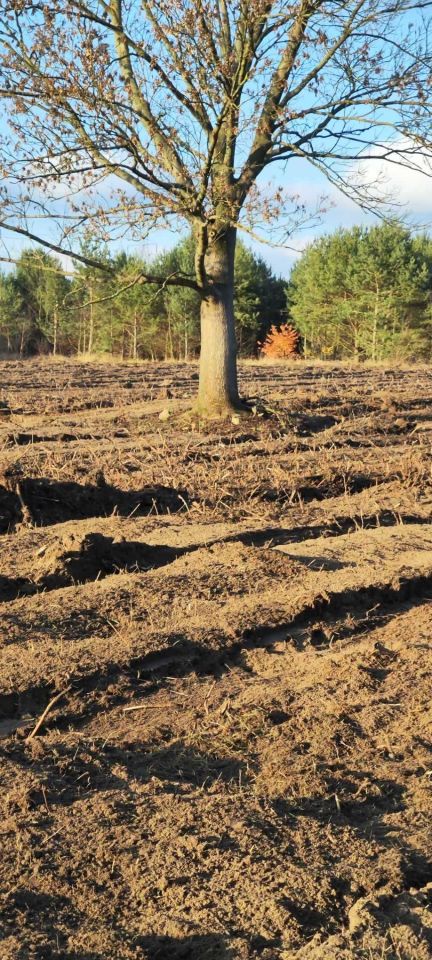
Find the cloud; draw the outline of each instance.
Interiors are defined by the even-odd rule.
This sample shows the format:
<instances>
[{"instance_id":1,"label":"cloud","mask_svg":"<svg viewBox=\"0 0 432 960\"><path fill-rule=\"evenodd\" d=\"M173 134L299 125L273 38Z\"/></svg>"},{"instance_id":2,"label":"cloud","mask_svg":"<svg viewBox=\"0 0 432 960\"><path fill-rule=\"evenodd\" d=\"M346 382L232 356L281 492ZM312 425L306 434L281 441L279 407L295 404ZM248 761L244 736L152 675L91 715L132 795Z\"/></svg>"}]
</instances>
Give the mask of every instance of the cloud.
<instances>
[{"instance_id":1,"label":"cloud","mask_svg":"<svg viewBox=\"0 0 432 960\"><path fill-rule=\"evenodd\" d=\"M323 195L327 196L331 204L318 223L306 222L302 228L296 231L285 246L272 247L265 243L257 243L240 234L272 267L275 272L288 277L293 264L307 245L319 237L340 227L349 227L355 224L372 224L378 222L373 214L367 212L327 181L325 177L304 160L298 159L289 162L286 167L272 166L268 186L281 185L289 194L298 196L312 213ZM386 160L378 157L353 163L350 168L350 176L361 185L379 186L395 204L393 213L399 215L413 228L432 228L432 163L409 139L401 139L393 143L393 154ZM159 229L140 239L121 234L113 244L113 253L122 248L149 258L172 246L181 238L176 230ZM16 238L2 230L0 234L1 255L18 256L24 246L31 246L28 240ZM52 192L50 197L54 213L61 216L71 197L63 185ZM108 203L110 193L116 181L111 175L99 182L96 191L99 202ZM60 259L66 271L71 268L71 261L66 257ZM49 231L54 237L54 225ZM75 188L84 186L77 181ZM377 151L384 152L380 146Z\"/></svg>"},{"instance_id":2,"label":"cloud","mask_svg":"<svg viewBox=\"0 0 432 960\"><path fill-rule=\"evenodd\" d=\"M352 181L365 188L370 185L371 189L381 193L388 201L380 210L399 217L412 229L432 229L432 161L409 139L401 139L393 143L393 151L387 160L380 156L352 164L349 171ZM280 180L286 184L291 170L290 185L292 190L305 200L306 204L313 206L319 196L326 193L331 203L330 209L322 217L319 224L292 236L289 246L272 248L264 244L254 244L255 249L269 262L275 271L287 276L295 261L307 245L319 237L340 227L350 227L357 224L372 225L377 223L377 216L365 210L353 200L327 181L324 175L319 173L304 161L294 161L288 165ZM377 213L381 207L377 204Z\"/></svg>"}]
</instances>

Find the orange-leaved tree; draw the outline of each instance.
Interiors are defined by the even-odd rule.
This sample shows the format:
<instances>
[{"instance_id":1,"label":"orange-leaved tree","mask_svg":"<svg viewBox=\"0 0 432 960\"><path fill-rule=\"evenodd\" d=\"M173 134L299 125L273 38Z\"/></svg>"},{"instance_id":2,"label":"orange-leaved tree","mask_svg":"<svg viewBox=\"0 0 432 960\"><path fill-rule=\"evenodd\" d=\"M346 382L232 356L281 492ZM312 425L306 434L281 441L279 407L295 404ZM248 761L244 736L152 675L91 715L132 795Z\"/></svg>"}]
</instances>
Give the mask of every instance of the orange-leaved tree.
<instances>
[{"instance_id":1,"label":"orange-leaved tree","mask_svg":"<svg viewBox=\"0 0 432 960\"><path fill-rule=\"evenodd\" d=\"M234 259L237 231L242 228L254 237L260 229L278 223L285 237L308 216L292 185L300 179L294 163L305 162L365 207L375 207L380 200L375 169L381 158L416 170L432 158L430 113L432 31L426 19L431 0L114 0L0 0L0 95L6 108L0 124L0 228L29 238L47 248L110 273L110 264L88 254L89 240L114 241L125 237L142 242L155 227L192 230L195 244L195 264L191 274L176 270L164 276L142 271L127 280L160 286L178 285L196 290L201 297L201 353L198 407L204 413L224 414L239 405L234 324ZM273 173L276 163L285 166L285 186ZM376 166L369 185L363 168L369 159ZM356 179L349 173L361 160L362 172Z\"/></svg>"},{"instance_id":2,"label":"orange-leaved tree","mask_svg":"<svg viewBox=\"0 0 432 960\"><path fill-rule=\"evenodd\" d=\"M294 328L287 323L277 327L273 325L262 344L260 344L260 354L266 358L281 359L286 359L294 357L298 355L299 334Z\"/></svg>"}]
</instances>

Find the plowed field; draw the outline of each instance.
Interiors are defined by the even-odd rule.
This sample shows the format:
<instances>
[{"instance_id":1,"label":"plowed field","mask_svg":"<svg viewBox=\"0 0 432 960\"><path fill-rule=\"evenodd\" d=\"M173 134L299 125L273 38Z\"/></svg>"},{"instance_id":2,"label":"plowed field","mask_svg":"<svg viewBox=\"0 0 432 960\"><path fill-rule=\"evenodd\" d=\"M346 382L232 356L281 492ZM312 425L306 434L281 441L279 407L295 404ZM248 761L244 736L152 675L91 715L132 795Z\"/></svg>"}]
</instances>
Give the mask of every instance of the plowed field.
<instances>
[{"instance_id":1,"label":"plowed field","mask_svg":"<svg viewBox=\"0 0 432 960\"><path fill-rule=\"evenodd\" d=\"M204 426L188 413L197 378L196 367L187 364L126 366L38 361L0 363L0 600L1 960L375 960L424 960L432 956L432 602L432 371L426 368L389 370L362 367L248 364L241 369L243 396L262 398L271 412Z\"/></svg>"}]
</instances>

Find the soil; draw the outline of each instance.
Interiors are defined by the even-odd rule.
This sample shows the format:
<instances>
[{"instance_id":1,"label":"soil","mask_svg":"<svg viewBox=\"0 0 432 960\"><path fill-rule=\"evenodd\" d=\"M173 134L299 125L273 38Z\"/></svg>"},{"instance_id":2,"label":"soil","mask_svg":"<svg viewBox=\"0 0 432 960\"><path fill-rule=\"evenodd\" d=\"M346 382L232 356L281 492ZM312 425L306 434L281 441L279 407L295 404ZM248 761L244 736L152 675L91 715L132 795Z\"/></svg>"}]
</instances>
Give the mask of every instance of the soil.
<instances>
[{"instance_id":1,"label":"soil","mask_svg":"<svg viewBox=\"0 0 432 960\"><path fill-rule=\"evenodd\" d=\"M327 365L247 363L241 369L242 390L256 408L249 417L205 424L187 413L198 375L194 364L118 365L36 361L0 363L0 552L1 960L397 960L424 960L432 956L432 855L431 850L432 682L432 371L427 367L392 369Z\"/></svg>"}]
</instances>

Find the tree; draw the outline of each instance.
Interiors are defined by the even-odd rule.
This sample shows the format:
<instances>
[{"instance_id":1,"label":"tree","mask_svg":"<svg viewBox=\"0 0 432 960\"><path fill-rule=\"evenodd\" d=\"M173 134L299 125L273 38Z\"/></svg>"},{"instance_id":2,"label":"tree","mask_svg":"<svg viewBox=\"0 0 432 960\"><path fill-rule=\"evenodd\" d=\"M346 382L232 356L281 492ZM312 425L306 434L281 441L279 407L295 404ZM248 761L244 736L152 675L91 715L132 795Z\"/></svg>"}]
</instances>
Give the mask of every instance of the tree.
<instances>
[{"instance_id":1,"label":"tree","mask_svg":"<svg viewBox=\"0 0 432 960\"><path fill-rule=\"evenodd\" d=\"M303 337L304 351L311 355L379 360L395 357L411 358L430 357L430 314L432 250L430 241L426 237L414 238L401 224L393 223L371 228L356 227L350 230L341 230L310 245L293 269L290 284L290 315Z\"/></svg>"},{"instance_id":2,"label":"tree","mask_svg":"<svg viewBox=\"0 0 432 960\"><path fill-rule=\"evenodd\" d=\"M16 346L16 336L17 332L16 317L13 286L10 275L4 274L0 274L0 349L4 348L9 352L13 350Z\"/></svg>"},{"instance_id":3,"label":"tree","mask_svg":"<svg viewBox=\"0 0 432 960\"><path fill-rule=\"evenodd\" d=\"M258 341L264 337L272 324L280 324L286 316L286 283L275 276L267 263L239 239L236 244L234 273L235 277L235 294L234 298L236 339L240 355L249 355L256 353ZM176 341L175 355L187 357L189 349L195 350L199 340L200 297L197 293L186 288L167 287L161 292L160 309L165 313L167 343ZM186 274L193 273L195 253L194 237L190 235L169 252L162 255L153 265L154 272L170 275L177 271Z\"/></svg>"},{"instance_id":4,"label":"tree","mask_svg":"<svg viewBox=\"0 0 432 960\"><path fill-rule=\"evenodd\" d=\"M235 295L234 300L236 324L236 336L239 355L248 356L256 354L258 345L264 338L272 326L278 326L285 320L287 313L286 282L276 276L262 257L257 255L241 241L237 241L235 263Z\"/></svg>"},{"instance_id":5,"label":"tree","mask_svg":"<svg viewBox=\"0 0 432 960\"><path fill-rule=\"evenodd\" d=\"M432 0L173 0L0 0L0 89L10 113L2 145L2 226L94 266L94 260L79 252L84 229L103 240L128 233L141 239L155 226L187 224L194 234L196 253L193 274L177 270L166 277L143 272L141 281L196 290L201 302L201 361L198 405L205 412L223 413L239 405L234 324L234 255L238 228L256 232L262 224L280 223L291 213L287 229L306 216L302 203L277 183L274 190L258 187L259 177L277 162L303 158L361 203L375 207L379 199L376 188L360 176L355 183L348 172L351 161L385 158L415 169L431 156L430 127L431 55L428 24L424 20Z\"/></svg>"},{"instance_id":6,"label":"tree","mask_svg":"<svg viewBox=\"0 0 432 960\"><path fill-rule=\"evenodd\" d=\"M165 321L165 357L182 356L187 359L196 346L199 339L199 323L200 301L198 292L187 287L167 286L161 291L159 299L159 309ZM190 233L185 239L181 241L171 250L162 254L153 265L154 271L165 276L170 276L178 274L187 275L193 274L194 268L195 249L193 237Z\"/></svg>"},{"instance_id":7,"label":"tree","mask_svg":"<svg viewBox=\"0 0 432 960\"><path fill-rule=\"evenodd\" d=\"M7 350L26 354L36 349L50 350L54 353L108 353L130 359L141 357L186 359L197 354L199 347L199 322L200 300L198 293L188 288L170 286L159 289L133 282L133 278L147 271L157 271L172 274L175 269L192 272L194 260L194 240L190 235L169 251L159 255L150 263L123 251L108 259L107 250L99 249L98 256L109 264L110 273L82 265L67 280L57 259L35 250L25 251L15 264L14 270L0 277L0 342ZM236 333L241 354L255 354L258 340L264 336L273 322L280 324L286 315L286 283L275 277L267 264L240 241L236 246Z\"/></svg>"},{"instance_id":8,"label":"tree","mask_svg":"<svg viewBox=\"0 0 432 960\"><path fill-rule=\"evenodd\" d=\"M107 306L109 306L111 323L109 349L120 354L123 360L127 357L135 360L140 356L155 357L154 342L160 338L161 314L160 294L155 295L151 288L134 283L128 283L128 278L136 276L148 269L148 265L140 258L122 253L115 260L116 279L114 290L119 286L122 292L112 298Z\"/></svg>"},{"instance_id":9,"label":"tree","mask_svg":"<svg viewBox=\"0 0 432 960\"><path fill-rule=\"evenodd\" d=\"M14 329L15 347L21 355L44 348L55 353L63 324L65 300L70 288L69 282L65 276L57 259L43 251L31 249L25 249L15 264L15 272L7 277L5 281L7 296L5 307L8 303L9 319L9 331L8 343L11 344L11 333Z\"/></svg>"}]
</instances>

